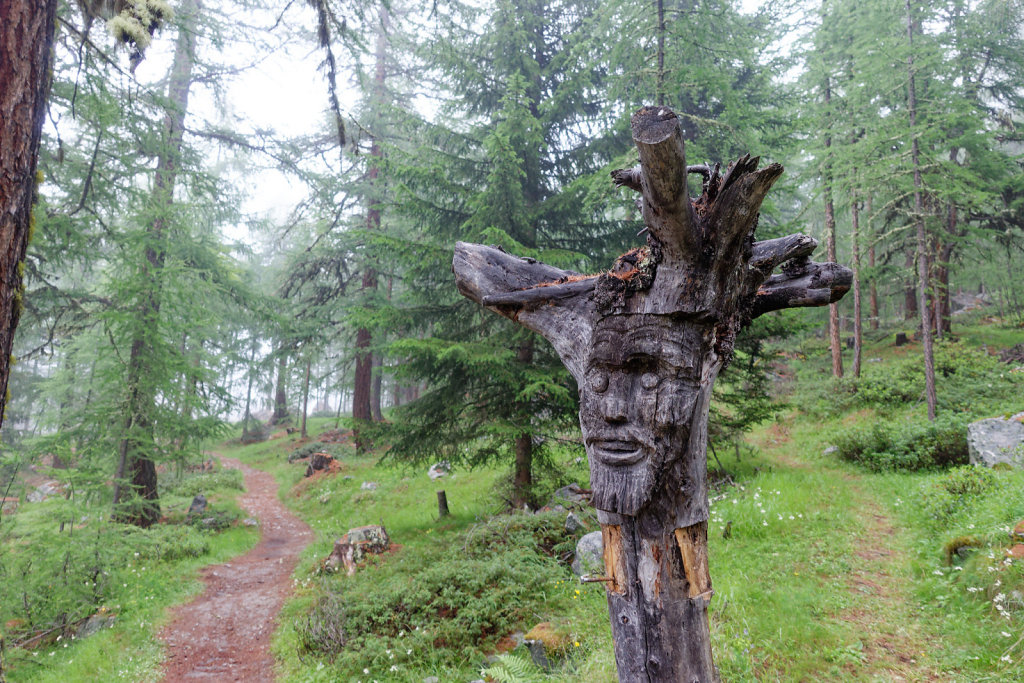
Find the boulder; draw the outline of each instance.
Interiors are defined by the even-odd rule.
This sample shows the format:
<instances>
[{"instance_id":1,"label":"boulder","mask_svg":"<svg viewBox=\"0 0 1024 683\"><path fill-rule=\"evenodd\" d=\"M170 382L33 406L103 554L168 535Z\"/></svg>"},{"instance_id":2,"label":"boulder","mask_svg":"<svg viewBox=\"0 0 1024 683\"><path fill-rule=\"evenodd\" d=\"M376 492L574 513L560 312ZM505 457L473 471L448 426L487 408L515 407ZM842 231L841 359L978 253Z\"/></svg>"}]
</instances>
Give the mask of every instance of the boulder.
<instances>
[{"instance_id":1,"label":"boulder","mask_svg":"<svg viewBox=\"0 0 1024 683\"><path fill-rule=\"evenodd\" d=\"M92 615L86 619L80 624L75 632L75 637L79 639L87 637L103 629L113 627L116 620L115 615L106 613L102 611Z\"/></svg>"},{"instance_id":2,"label":"boulder","mask_svg":"<svg viewBox=\"0 0 1024 683\"><path fill-rule=\"evenodd\" d=\"M28 502L36 503L44 501L51 497L57 496L62 494L62 485L56 481L46 481L41 484L33 491L26 496Z\"/></svg>"},{"instance_id":3,"label":"boulder","mask_svg":"<svg viewBox=\"0 0 1024 683\"><path fill-rule=\"evenodd\" d=\"M567 533L575 533L585 528L582 522L576 514L569 512L567 515L564 528Z\"/></svg>"},{"instance_id":4,"label":"boulder","mask_svg":"<svg viewBox=\"0 0 1024 683\"><path fill-rule=\"evenodd\" d=\"M309 461L305 475L307 477L313 476L316 472L329 470L335 458L329 454L321 452L317 452L312 454Z\"/></svg>"},{"instance_id":5,"label":"boulder","mask_svg":"<svg viewBox=\"0 0 1024 683\"><path fill-rule=\"evenodd\" d=\"M563 658L572 642L571 637L564 629L556 627L550 622L540 622L524 635L524 643L528 649L535 664L545 670L549 670L555 662Z\"/></svg>"},{"instance_id":6,"label":"boulder","mask_svg":"<svg viewBox=\"0 0 1024 683\"><path fill-rule=\"evenodd\" d=\"M589 505L592 494L590 490L584 489L576 484L571 484L555 491L553 497L552 506L559 501L571 503L577 503L585 505Z\"/></svg>"},{"instance_id":7,"label":"boulder","mask_svg":"<svg viewBox=\"0 0 1024 683\"><path fill-rule=\"evenodd\" d=\"M428 471L428 475L431 480L435 480L447 476L451 469L450 464L446 461L442 461L432 465Z\"/></svg>"},{"instance_id":8,"label":"boulder","mask_svg":"<svg viewBox=\"0 0 1024 683\"><path fill-rule=\"evenodd\" d=\"M348 575L354 574L360 561L368 554L382 554L388 551L390 547L390 540L384 527L379 525L369 525L351 529L343 536L337 540L331 553L324 562L324 570L335 572L344 566Z\"/></svg>"},{"instance_id":9,"label":"boulder","mask_svg":"<svg viewBox=\"0 0 1024 683\"><path fill-rule=\"evenodd\" d=\"M1024 411L1008 419L1000 418L985 419L969 424L967 430L970 462L974 464L982 464L989 467L1002 463L1015 467L1024 467Z\"/></svg>"},{"instance_id":10,"label":"boulder","mask_svg":"<svg viewBox=\"0 0 1024 683\"><path fill-rule=\"evenodd\" d=\"M207 498L202 494L196 495L191 503L187 513L187 517L190 518L201 515L206 511L207 505Z\"/></svg>"},{"instance_id":11,"label":"boulder","mask_svg":"<svg viewBox=\"0 0 1024 683\"><path fill-rule=\"evenodd\" d=\"M594 531L583 536L577 543L575 557L571 566L573 573L579 576L593 572L602 573L604 568L602 531Z\"/></svg>"}]
</instances>

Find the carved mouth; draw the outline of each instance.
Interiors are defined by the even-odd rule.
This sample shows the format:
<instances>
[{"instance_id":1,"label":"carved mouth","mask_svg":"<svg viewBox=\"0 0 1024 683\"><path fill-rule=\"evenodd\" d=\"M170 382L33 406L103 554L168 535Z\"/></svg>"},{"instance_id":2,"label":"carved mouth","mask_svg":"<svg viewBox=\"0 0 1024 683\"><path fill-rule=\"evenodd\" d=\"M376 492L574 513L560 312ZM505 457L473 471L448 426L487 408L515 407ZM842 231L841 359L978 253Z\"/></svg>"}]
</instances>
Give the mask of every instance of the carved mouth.
<instances>
[{"instance_id":1,"label":"carved mouth","mask_svg":"<svg viewBox=\"0 0 1024 683\"><path fill-rule=\"evenodd\" d=\"M604 464L612 466L621 466L635 464L644 458L645 454L641 444L637 441L629 439L592 439L590 443L592 455Z\"/></svg>"}]
</instances>

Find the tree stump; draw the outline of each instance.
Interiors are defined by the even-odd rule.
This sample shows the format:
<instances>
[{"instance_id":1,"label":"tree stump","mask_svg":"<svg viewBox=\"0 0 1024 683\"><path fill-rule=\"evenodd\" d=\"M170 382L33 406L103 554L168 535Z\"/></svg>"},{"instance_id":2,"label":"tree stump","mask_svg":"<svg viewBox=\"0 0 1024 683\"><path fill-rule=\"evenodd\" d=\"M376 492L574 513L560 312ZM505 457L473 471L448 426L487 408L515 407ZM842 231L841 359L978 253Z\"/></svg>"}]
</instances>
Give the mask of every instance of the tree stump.
<instances>
[{"instance_id":1,"label":"tree stump","mask_svg":"<svg viewBox=\"0 0 1024 683\"><path fill-rule=\"evenodd\" d=\"M716 681L706 611L713 592L708 567L706 457L708 411L714 380L732 355L735 336L752 318L782 308L824 305L838 300L851 286L852 271L832 263L813 263L808 259L817 241L801 234L758 242L753 239L762 200L784 169L776 163L757 171L759 159L744 156L726 167L687 166L677 115L665 107L644 107L632 117L632 131L641 162L637 167L612 172L613 182L639 192L642 216L649 230L646 245L623 254L608 272L586 276L511 255L495 247L457 243L453 266L461 294L549 339L579 386L581 428L590 466L593 499L602 528L606 585L619 678L623 681ZM703 193L694 201L687 194L687 173L704 175Z\"/></svg>"}]
</instances>

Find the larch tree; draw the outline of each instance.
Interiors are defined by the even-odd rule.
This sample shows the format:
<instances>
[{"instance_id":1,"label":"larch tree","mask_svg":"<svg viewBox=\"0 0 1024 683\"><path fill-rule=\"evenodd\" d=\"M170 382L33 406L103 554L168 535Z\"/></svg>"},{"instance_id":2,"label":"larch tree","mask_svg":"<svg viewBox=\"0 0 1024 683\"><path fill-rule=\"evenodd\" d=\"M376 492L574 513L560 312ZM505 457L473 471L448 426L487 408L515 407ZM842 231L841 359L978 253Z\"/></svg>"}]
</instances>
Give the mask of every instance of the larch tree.
<instances>
[{"instance_id":1,"label":"larch tree","mask_svg":"<svg viewBox=\"0 0 1024 683\"><path fill-rule=\"evenodd\" d=\"M0 426L8 403L8 386L15 332L23 309L24 258L34 227L33 208L39 182L36 172L41 136L50 84L52 47L57 1L31 2L24 0L11 0L0 3Z\"/></svg>"}]
</instances>

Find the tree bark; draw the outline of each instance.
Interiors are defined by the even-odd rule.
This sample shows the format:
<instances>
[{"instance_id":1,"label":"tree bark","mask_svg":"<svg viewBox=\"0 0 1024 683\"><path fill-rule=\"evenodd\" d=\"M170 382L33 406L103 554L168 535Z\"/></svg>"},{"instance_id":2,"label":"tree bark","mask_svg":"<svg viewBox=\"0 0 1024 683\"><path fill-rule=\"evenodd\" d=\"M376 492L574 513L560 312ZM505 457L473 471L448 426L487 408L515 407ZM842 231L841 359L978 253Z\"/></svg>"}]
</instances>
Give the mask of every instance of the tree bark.
<instances>
[{"instance_id":1,"label":"tree bark","mask_svg":"<svg viewBox=\"0 0 1024 683\"><path fill-rule=\"evenodd\" d=\"M512 506L519 509L532 502L530 492L533 483L532 476L533 445L531 432L527 431L516 436L514 442L515 462L513 479ZM531 335L521 342L517 351L517 361L523 365L532 364L534 353L534 341ZM528 406L518 406L515 413L525 419L529 419Z\"/></svg>"},{"instance_id":2,"label":"tree bark","mask_svg":"<svg viewBox=\"0 0 1024 683\"><path fill-rule=\"evenodd\" d=\"M830 78L826 76L824 87L824 100L828 122L825 135L826 165L823 191L826 239L826 254L829 262L836 262L836 225L832 193L832 166L831 147L832 143L831 128L831 89ZM833 376L839 378L843 377L842 348L838 308L837 304L829 304L829 335Z\"/></svg>"},{"instance_id":3,"label":"tree bark","mask_svg":"<svg viewBox=\"0 0 1024 683\"><path fill-rule=\"evenodd\" d=\"M870 192L866 196L865 209L868 219L868 236L870 241L870 245L868 249L868 264L871 269L871 276L869 282L869 301L870 329L875 330L879 329L879 310L877 288L877 276L874 270L876 265L876 242L874 232L872 228L872 196Z\"/></svg>"},{"instance_id":4,"label":"tree bark","mask_svg":"<svg viewBox=\"0 0 1024 683\"><path fill-rule=\"evenodd\" d=\"M119 521L147 527L159 520L160 510L156 468L152 455L154 445L152 415L156 398L155 388L147 380L146 373L153 340L159 333L161 298L160 278L164 267L167 218L174 203L174 190L180 163L181 150L195 55L195 25L198 8L195 0L186 0L178 6L181 21L168 83L168 105L163 124L163 148L158 159L151 202L158 210L157 216L148 227L143 271L144 287L141 297L139 314L130 353L126 381L128 392L113 500L114 518ZM126 501L126 490L133 495Z\"/></svg>"},{"instance_id":5,"label":"tree bark","mask_svg":"<svg viewBox=\"0 0 1024 683\"><path fill-rule=\"evenodd\" d=\"M922 188L923 184L920 167L918 138L915 129L917 124L915 76L913 47L914 25L911 8L910 0L905 0L908 44L909 48L907 57L908 77L908 109L912 140L911 155L913 171L914 199L917 253L918 291L918 305L921 317L922 338L928 419L934 421L936 414L936 402L935 375L930 315L927 297L929 277L927 259L927 241L923 213Z\"/></svg>"},{"instance_id":6,"label":"tree bark","mask_svg":"<svg viewBox=\"0 0 1024 683\"><path fill-rule=\"evenodd\" d=\"M288 416L286 384L287 378L287 359L283 343L279 349L278 365L275 385L274 410L271 419L271 424L277 424L285 420Z\"/></svg>"},{"instance_id":7,"label":"tree bark","mask_svg":"<svg viewBox=\"0 0 1024 683\"><path fill-rule=\"evenodd\" d=\"M731 357L736 333L755 316L781 308L830 304L849 290L853 273L835 263L817 264L808 260L817 243L804 234L753 243L760 203L783 170L777 163L757 171L758 159L743 156L722 173L709 172L703 195L694 202L686 194L686 163L678 118L664 107L646 107L634 114L632 126L641 166L612 172L615 182L641 192L641 211L648 228L647 246L626 252L607 273L587 277L480 245L457 243L453 265L460 293L548 339L579 385L581 427L591 469L591 486L604 540L605 577L619 678L623 681L716 681L706 610L713 593L708 568L706 458L708 410L715 378Z\"/></svg>"},{"instance_id":8,"label":"tree bark","mask_svg":"<svg viewBox=\"0 0 1024 683\"><path fill-rule=\"evenodd\" d=\"M370 329L360 328L357 332L354 394L353 401L353 418L357 421L374 419L374 411L371 403L373 395L373 354L370 349L372 340ZM368 231L379 231L381 224L380 202L377 196L381 163L383 152L375 135L371 139L371 148L368 161L367 180L367 210L366 225ZM389 17L387 9L382 8L376 37L375 64L375 73L371 98L373 107L379 107L384 91L386 75L386 52ZM377 271L369 261L365 266L361 285L364 292L377 290ZM359 450L364 450L369 446L359 436L357 427L356 432L356 445Z\"/></svg>"},{"instance_id":9,"label":"tree bark","mask_svg":"<svg viewBox=\"0 0 1024 683\"><path fill-rule=\"evenodd\" d=\"M382 409L382 398L383 360L380 353L374 353L372 360L372 378L370 407L373 421L378 422L383 422Z\"/></svg>"},{"instance_id":10,"label":"tree bark","mask_svg":"<svg viewBox=\"0 0 1024 683\"><path fill-rule=\"evenodd\" d=\"M861 290L860 273L860 234L858 198L855 193L851 204L852 232L852 255L854 319L854 343L852 365L852 374L859 379L861 372L862 332Z\"/></svg>"},{"instance_id":11,"label":"tree bark","mask_svg":"<svg viewBox=\"0 0 1024 683\"><path fill-rule=\"evenodd\" d=\"M252 418L251 411L251 406L252 388L255 374L254 365L257 343L255 336L252 342L248 366L247 389L241 439L243 444L252 439L252 434L249 426Z\"/></svg>"},{"instance_id":12,"label":"tree bark","mask_svg":"<svg viewBox=\"0 0 1024 683\"><path fill-rule=\"evenodd\" d=\"M311 367L311 360L307 359L304 376L303 391L303 404L300 431L300 438L308 438L307 426L309 390Z\"/></svg>"},{"instance_id":13,"label":"tree bark","mask_svg":"<svg viewBox=\"0 0 1024 683\"><path fill-rule=\"evenodd\" d=\"M0 5L0 426L9 400L8 385L15 331L23 309L25 255L34 227L32 212L38 183L36 168L51 79L51 59L57 1L53 0L4 0Z\"/></svg>"}]
</instances>

